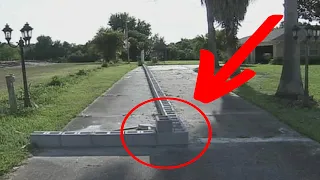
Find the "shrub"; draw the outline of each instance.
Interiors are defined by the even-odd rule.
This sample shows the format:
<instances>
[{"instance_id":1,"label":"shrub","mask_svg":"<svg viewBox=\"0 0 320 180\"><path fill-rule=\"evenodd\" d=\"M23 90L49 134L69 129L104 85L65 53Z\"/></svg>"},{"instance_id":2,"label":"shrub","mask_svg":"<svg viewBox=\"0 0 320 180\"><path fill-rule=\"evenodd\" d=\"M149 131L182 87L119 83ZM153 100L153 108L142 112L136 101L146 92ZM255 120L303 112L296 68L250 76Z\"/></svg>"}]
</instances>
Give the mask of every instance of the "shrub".
<instances>
[{"instance_id":1,"label":"shrub","mask_svg":"<svg viewBox=\"0 0 320 180\"><path fill-rule=\"evenodd\" d=\"M312 65L320 65L320 58L318 57L310 57L309 60L309 64ZM283 58L277 58L275 59L271 59L269 63L275 65L283 65ZM305 58L303 57L301 57L300 60L301 65L304 65L305 63Z\"/></svg>"},{"instance_id":2,"label":"shrub","mask_svg":"<svg viewBox=\"0 0 320 180\"><path fill-rule=\"evenodd\" d=\"M88 72L82 69L80 70L75 74L79 76L86 75L88 74Z\"/></svg>"},{"instance_id":3,"label":"shrub","mask_svg":"<svg viewBox=\"0 0 320 180\"><path fill-rule=\"evenodd\" d=\"M270 62L272 58L272 54L270 53L264 53L263 56L263 61L260 63L265 64L271 63Z\"/></svg>"},{"instance_id":4,"label":"shrub","mask_svg":"<svg viewBox=\"0 0 320 180\"><path fill-rule=\"evenodd\" d=\"M152 63L154 64L158 63L158 59L155 57L154 56L151 60Z\"/></svg>"},{"instance_id":5,"label":"shrub","mask_svg":"<svg viewBox=\"0 0 320 180\"><path fill-rule=\"evenodd\" d=\"M276 65L282 65L283 61L283 59L279 57L275 58L274 58L269 61L269 64Z\"/></svg>"},{"instance_id":6,"label":"shrub","mask_svg":"<svg viewBox=\"0 0 320 180\"><path fill-rule=\"evenodd\" d=\"M47 83L48 86L63 86L64 85L63 81L60 77L56 76L53 76L50 82Z\"/></svg>"},{"instance_id":7,"label":"shrub","mask_svg":"<svg viewBox=\"0 0 320 180\"><path fill-rule=\"evenodd\" d=\"M103 62L101 66L102 67L106 68L107 67L110 65L106 62Z\"/></svg>"}]
</instances>

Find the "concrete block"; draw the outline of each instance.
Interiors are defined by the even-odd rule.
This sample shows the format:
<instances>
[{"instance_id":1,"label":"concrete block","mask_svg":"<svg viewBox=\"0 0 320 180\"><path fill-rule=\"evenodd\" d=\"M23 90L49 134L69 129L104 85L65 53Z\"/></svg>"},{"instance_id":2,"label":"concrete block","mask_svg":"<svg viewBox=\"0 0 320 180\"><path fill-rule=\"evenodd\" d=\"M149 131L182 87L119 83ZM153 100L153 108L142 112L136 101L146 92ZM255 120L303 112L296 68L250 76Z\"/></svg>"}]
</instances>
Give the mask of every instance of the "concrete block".
<instances>
[{"instance_id":1,"label":"concrete block","mask_svg":"<svg viewBox=\"0 0 320 180\"><path fill-rule=\"evenodd\" d=\"M155 125L147 124L139 124L138 126L138 130L152 130L156 128Z\"/></svg>"},{"instance_id":2,"label":"concrete block","mask_svg":"<svg viewBox=\"0 0 320 180\"><path fill-rule=\"evenodd\" d=\"M169 120L168 117L169 116L162 115L158 115L157 118L157 120Z\"/></svg>"},{"instance_id":3,"label":"concrete block","mask_svg":"<svg viewBox=\"0 0 320 180\"><path fill-rule=\"evenodd\" d=\"M158 146L175 145L187 145L188 143L188 132L184 131L180 132L170 133L157 133L157 144Z\"/></svg>"},{"instance_id":4,"label":"concrete block","mask_svg":"<svg viewBox=\"0 0 320 180\"><path fill-rule=\"evenodd\" d=\"M161 117L157 118L156 122L156 126L157 132L172 132L172 130L173 126L172 121L167 118L166 118Z\"/></svg>"},{"instance_id":5,"label":"concrete block","mask_svg":"<svg viewBox=\"0 0 320 180\"><path fill-rule=\"evenodd\" d=\"M134 131L126 131L125 135L125 139L127 146L154 146L157 144L156 141L156 134L155 132L151 130L142 131L138 131L132 130Z\"/></svg>"},{"instance_id":6,"label":"concrete block","mask_svg":"<svg viewBox=\"0 0 320 180\"><path fill-rule=\"evenodd\" d=\"M105 132L96 132L93 134L91 136L92 145L96 147L117 147L122 146L122 145L120 137L120 131L107 131Z\"/></svg>"},{"instance_id":7,"label":"concrete block","mask_svg":"<svg viewBox=\"0 0 320 180\"><path fill-rule=\"evenodd\" d=\"M31 144L32 144L39 148L51 148L60 147L61 145L60 137L62 133L63 132L57 131L36 131L32 133L31 132L30 140Z\"/></svg>"},{"instance_id":8,"label":"concrete block","mask_svg":"<svg viewBox=\"0 0 320 180\"><path fill-rule=\"evenodd\" d=\"M61 134L61 146L64 147L90 147L92 146L91 139L91 132L80 132L66 131Z\"/></svg>"}]
</instances>

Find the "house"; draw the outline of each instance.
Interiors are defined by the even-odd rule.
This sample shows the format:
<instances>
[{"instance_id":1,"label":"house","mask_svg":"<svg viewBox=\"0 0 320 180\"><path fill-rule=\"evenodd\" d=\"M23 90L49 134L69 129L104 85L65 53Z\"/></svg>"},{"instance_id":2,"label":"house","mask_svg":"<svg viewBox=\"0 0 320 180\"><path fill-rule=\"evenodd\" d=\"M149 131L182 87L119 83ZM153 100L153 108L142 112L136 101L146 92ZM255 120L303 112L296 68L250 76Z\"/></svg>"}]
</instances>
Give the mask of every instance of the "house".
<instances>
[{"instance_id":1,"label":"house","mask_svg":"<svg viewBox=\"0 0 320 180\"><path fill-rule=\"evenodd\" d=\"M284 36L284 28L277 28L272 31L251 53L246 60L245 63L263 63L265 60L264 56L265 54L270 53L272 59L283 59ZM309 51L309 55L310 59L319 59L320 61L320 37L316 42L313 38L309 42L310 46ZM300 43L300 56L303 60L306 54L305 43L300 41L304 39L305 39L306 33L300 30L298 34L298 39ZM248 36L243 38L239 39L239 45L241 45L245 43L250 37L251 36Z\"/></svg>"}]
</instances>

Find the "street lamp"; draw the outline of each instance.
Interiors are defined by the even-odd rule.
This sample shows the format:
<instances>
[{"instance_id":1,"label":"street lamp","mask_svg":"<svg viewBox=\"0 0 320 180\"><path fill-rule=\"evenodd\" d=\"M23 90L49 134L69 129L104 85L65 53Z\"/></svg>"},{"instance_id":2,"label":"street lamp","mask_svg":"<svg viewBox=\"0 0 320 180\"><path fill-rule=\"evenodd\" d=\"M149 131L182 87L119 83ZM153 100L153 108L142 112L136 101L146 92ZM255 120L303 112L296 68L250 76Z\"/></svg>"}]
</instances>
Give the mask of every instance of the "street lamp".
<instances>
[{"instance_id":1,"label":"street lamp","mask_svg":"<svg viewBox=\"0 0 320 180\"><path fill-rule=\"evenodd\" d=\"M306 36L307 37L303 40L305 43L305 51L306 49L305 58L305 82L304 93L303 104L305 107L309 107L309 80L308 76L309 64L309 42L311 38L314 38L315 41L319 38L320 34L320 29L318 25L314 26L312 26L309 24L307 24L303 29ZM293 34L293 38L296 40L298 40L298 33L301 29L300 30L299 26L295 25L292 30Z\"/></svg>"},{"instance_id":2,"label":"street lamp","mask_svg":"<svg viewBox=\"0 0 320 180\"><path fill-rule=\"evenodd\" d=\"M5 35L5 39L6 39L9 46L13 48L17 48L18 47L20 48L21 62L23 79L24 91L24 106L27 107L31 107L31 102L28 87L26 72L24 54L24 48L26 45L30 45L30 41L32 36L32 31L33 29L27 22L22 29L20 31L22 35L22 36L17 44L19 45L14 45L10 43L11 38L11 34L13 30L10 28L8 24L6 24L4 29L1 31L3 31Z\"/></svg>"}]
</instances>

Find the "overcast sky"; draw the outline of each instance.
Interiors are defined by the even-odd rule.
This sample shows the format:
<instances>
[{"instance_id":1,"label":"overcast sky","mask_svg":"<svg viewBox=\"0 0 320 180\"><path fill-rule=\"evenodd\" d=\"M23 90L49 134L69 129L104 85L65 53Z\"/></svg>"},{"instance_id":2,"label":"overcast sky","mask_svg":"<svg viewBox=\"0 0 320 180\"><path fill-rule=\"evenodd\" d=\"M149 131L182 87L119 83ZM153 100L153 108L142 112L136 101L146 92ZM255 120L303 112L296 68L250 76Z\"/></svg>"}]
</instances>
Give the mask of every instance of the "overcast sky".
<instances>
[{"instance_id":1,"label":"overcast sky","mask_svg":"<svg viewBox=\"0 0 320 180\"><path fill-rule=\"evenodd\" d=\"M207 30L205 7L201 6L200 0L0 0L0 26L1 30L7 22L14 30L12 36L15 41L21 36L19 31L27 21L34 28L32 41L35 42L36 37L40 35L46 35L50 36L55 40L67 41L71 43L84 43L91 39L101 26L107 26L108 19L112 13L123 12L127 12L131 15L151 23L153 33L158 33L165 38L166 42L174 42L178 41L182 38L192 38L200 34L205 34ZM239 38L250 35L258 28L267 17L273 14L283 14L283 0L257 0L249 6L246 16L238 33ZM0 42L4 42L4 35L1 31Z\"/></svg>"}]
</instances>

